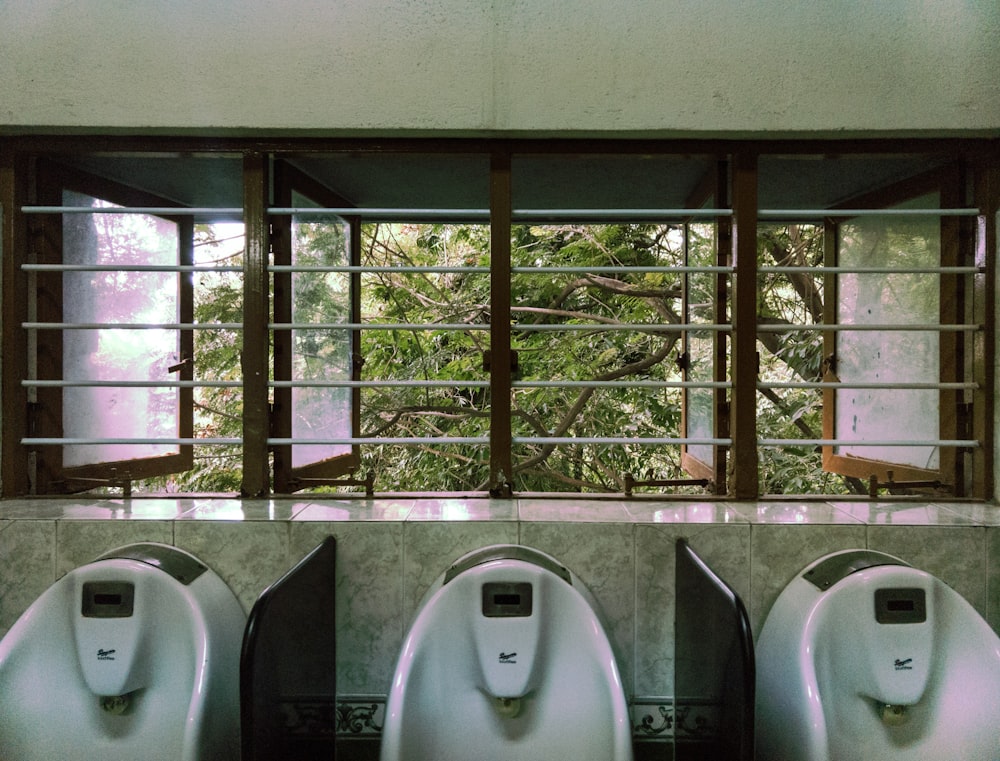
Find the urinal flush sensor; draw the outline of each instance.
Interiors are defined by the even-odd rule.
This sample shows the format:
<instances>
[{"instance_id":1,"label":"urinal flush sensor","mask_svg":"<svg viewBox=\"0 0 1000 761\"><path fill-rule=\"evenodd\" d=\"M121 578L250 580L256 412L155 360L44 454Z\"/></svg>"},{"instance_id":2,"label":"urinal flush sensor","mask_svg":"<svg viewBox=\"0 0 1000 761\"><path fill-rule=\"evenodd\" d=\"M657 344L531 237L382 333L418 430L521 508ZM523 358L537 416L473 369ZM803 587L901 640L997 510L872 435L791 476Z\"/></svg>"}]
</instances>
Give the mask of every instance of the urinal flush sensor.
<instances>
[{"instance_id":1,"label":"urinal flush sensor","mask_svg":"<svg viewBox=\"0 0 1000 761\"><path fill-rule=\"evenodd\" d=\"M532 616L533 590L531 583L525 582L488 582L483 584L482 591L482 615L488 618L511 618Z\"/></svg>"},{"instance_id":2,"label":"urinal flush sensor","mask_svg":"<svg viewBox=\"0 0 1000 761\"><path fill-rule=\"evenodd\" d=\"M135 589L133 582L117 581L99 581L83 583L81 606L81 615L86 618L127 618L133 616Z\"/></svg>"},{"instance_id":3,"label":"urinal flush sensor","mask_svg":"<svg viewBox=\"0 0 1000 761\"><path fill-rule=\"evenodd\" d=\"M883 588L875 590L874 599L875 618L878 623L888 625L911 624L918 624L926 622L927 616L926 591L921 588Z\"/></svg>"}]
</instances>

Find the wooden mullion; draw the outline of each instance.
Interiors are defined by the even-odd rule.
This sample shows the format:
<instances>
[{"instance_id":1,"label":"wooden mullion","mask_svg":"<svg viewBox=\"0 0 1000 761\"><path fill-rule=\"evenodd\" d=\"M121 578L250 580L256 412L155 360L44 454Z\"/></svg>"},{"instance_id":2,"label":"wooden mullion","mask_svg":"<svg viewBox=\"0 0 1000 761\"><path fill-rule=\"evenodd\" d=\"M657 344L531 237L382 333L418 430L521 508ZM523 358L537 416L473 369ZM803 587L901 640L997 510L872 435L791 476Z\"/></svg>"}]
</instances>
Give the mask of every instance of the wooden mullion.
<instances>
[{"instance_id":1,"label":"wooden mullion","mask_svg":"<svg viewBox=\"0 0 1000 761\"><path fill-rule=\"evenodd\" d=\"M489 484L491 495L509 498L512 494L513 472L511 415L512 411L511 385L512 381L511 320L511 159L507 152L499 152L492 155L490 175L490 221L491 225L490 278L491 285L490 376L490 465Z\"/></svg>"},{"instance_id":2,"label":"wooden mullion","mask_svg":"<svg viewBox=\"0 0 1000 761\"><path fill-rule=\"evenodd\" d=\"M270 417L269 402L269 318L268 259L270 239L267 215L269 160L267 154L251 151L243 156L243 206L246 245L244 258L242 366L243 382L243 467L241 493L244 497L266 496L270 491L268 438Z\"/></svg>"},{"instance_id":3,"label":"wooden mullion","mask_svg":"<svg viewBox=\"0 0 1000 761\"><path fill-rule=\"evenodd\" d=\"M757 303L757 156L750 153L738 153L733 156L732 187L734 272L733 277L733 320L731 430L733 444L729 474L729 495L738 499L755 499L759 493L756 412L758 357L756 341Z\"/></svg>"}]
</instances>

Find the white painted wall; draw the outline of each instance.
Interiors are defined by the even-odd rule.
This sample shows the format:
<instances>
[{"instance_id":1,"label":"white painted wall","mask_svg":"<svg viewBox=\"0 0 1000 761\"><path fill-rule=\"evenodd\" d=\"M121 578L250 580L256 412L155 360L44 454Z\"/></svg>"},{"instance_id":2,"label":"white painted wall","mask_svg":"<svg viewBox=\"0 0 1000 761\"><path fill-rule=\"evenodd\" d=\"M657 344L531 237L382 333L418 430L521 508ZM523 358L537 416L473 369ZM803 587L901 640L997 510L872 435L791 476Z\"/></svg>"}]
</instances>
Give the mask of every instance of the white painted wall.
<instances>
[{"instance_id":1,"label":"white painted wall","mask_svg":"<svg viewBox=\"0 0 1000 761\"><path fill-rule=\"evenodd\" d=\"M1000 135L1000 2L991 0L425 0L0 0L0 131L11 133L44 129L95 131L315 131L322 134L518 134L522 133L764 136L881 134Z\"/></svg>"}]
</instances>

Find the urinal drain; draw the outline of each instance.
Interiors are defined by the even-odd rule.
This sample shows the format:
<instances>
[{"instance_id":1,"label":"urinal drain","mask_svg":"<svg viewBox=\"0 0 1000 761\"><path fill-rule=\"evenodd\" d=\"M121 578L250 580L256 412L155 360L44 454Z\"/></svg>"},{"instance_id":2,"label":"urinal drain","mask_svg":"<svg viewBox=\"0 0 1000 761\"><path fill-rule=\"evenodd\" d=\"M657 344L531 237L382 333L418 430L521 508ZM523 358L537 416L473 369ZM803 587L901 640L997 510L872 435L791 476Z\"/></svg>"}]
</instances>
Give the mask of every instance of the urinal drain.
<instances>
[{"instance_id":1,"label":"urinal drain","mask_svg":"<svg viewBox=\"0 0 1000 761\"><path fill-rule=\"evenodd\" d=\"M102 710L113 715L123 715L128 711L131 706L131 698L127 693L126 695L110 696L103 696L99 699Z\"/></svg>"},{"instance_id":2,"label":"urinal drain","mask_svg":"<svg viewBox=\"0 0 1000 761\"><path fill-rule=\"evenodd\" d=\"M497 711L500 715L506 718L514 718L520 713L521 702L519 698L503 698L499 697L494 699L494 704Z\"/></svg>"},{"instance_id":3,"label":"urinal drain","mask_svg":"<svg viewBox=\"0 0 1000 761\"><path fill-rule=\"evenodd\" d=\"M888 726L900 726L908 722L910 717L907 706L883 704L879 708L879 715L884 724Z\"/></svg>"}]
</instances>

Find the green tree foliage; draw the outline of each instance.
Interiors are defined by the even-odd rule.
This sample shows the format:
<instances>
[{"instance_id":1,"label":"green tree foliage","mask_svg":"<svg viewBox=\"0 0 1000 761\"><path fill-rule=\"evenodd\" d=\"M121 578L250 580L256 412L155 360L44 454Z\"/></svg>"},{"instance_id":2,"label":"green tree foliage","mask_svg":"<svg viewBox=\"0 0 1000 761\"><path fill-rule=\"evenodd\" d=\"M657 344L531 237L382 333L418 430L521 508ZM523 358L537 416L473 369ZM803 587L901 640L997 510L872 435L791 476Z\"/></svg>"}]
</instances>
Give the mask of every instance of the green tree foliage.
<instances>
[{"instance_id":1,"label":"green tree foliage","mask_svg":"<svg viewBox=\"0 0 1000 761\"><path fill-rule=\"evenodd\" d=\"M712 380L712 332L689 332L686 346L679 331L619 330L622 326L715 322L716 275L667 271L607 272L608 267L674 267L714 264L714 231L712 225L622 224L515 225L512 240L512 347L518 354L518 377L524 381L581 381L571 388L525 387L512 391L512 426L515 437L578 437L582 443L556 446L544 442L515 445L511 483L519 491L622 491L625 476L683 479L679 447L584 443L587 437L679 437L682 433L682 391L658 387L605 388L586 383L616 381L680 381L685 350L690 380ZM373 470L379 491L480 491L488 486L489 445L437 443L434 437L486 438L489 434L490 402L484 358L490 344L489 228L481 225L383 224L362 226L362 264L378 270L361 275L362 323L403 325L392 330L364 330L360 336L363 380L439 381L443 387L405 385L362 389L360 431L363 437L419 437L431 440L418 445L362 446L362 470ZM797 324L823 320L822 277L767 273L759 281L759 320L766 324ZM822 430L822 395L816 390L785 389L761 391L757 416L762 437L819 438ZM823 472L815 446L762 450L763 490L770 493L836 492L851 486ZM821 372L821 334L790 331L760 334L761 378L777 380L817 380ZM819 265L822 260L822 230L802 225L762 226L758 246L761 265ZM339 274L305 278L296 287L295 321L346 322L350 278ZM237 322L242 318L240 277L221 272L196 274L196 319L200 322ZM300 331L295 350L303 365L295 371L297 378L323 378L331 365L345 372L350 359L340 331ZM196 436L240 436L240 389L207 388L196 396ZM203 380L239 380L239 335L232 331L197 331L196 373ZM238 490L238 452L207 446L194 472L174 477L174 487L186 490ZM345 241L340 225L322 224L306 229L302 264L343 264ZM711 392L693 392L688 428L711 434ZM201 228L198 242L205 252L225 250L210 228ZM199 260L238 265L241 251L225 257L199 256ZM554 272L542 268L575 267L574 272ZM426 268L402 273L399 267Z\"/></svg>"}]
</instances>

